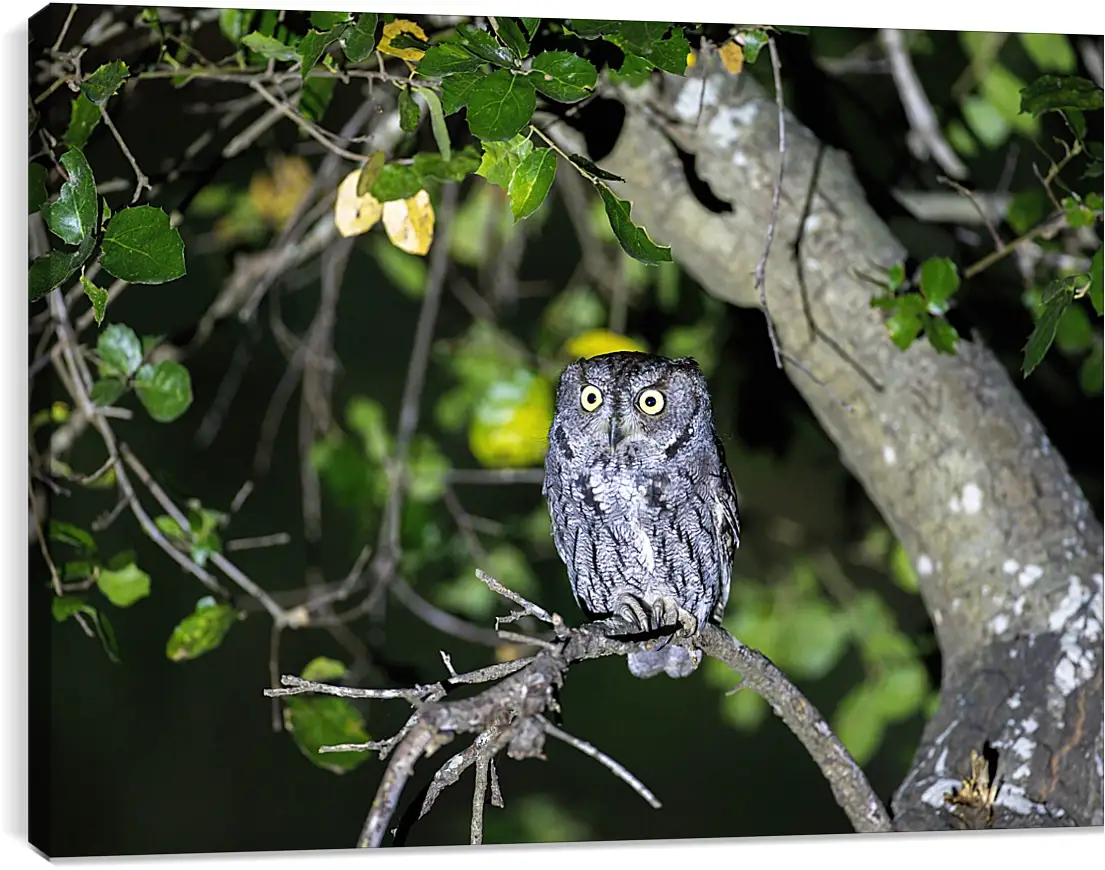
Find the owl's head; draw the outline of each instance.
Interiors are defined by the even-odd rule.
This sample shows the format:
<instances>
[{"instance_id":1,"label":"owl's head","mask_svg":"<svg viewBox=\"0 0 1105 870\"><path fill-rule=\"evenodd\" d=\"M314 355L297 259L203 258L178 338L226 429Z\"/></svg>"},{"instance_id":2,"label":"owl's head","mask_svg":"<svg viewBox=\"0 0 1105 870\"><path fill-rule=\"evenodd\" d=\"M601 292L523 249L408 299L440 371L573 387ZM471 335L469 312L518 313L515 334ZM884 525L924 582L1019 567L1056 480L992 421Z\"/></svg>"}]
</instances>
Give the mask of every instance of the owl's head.
<instances>
[{"instance_id":1,"label":"owl's head","mask_svg":"<svg viewBox=\"0 0 1105 870\"><path fill-rule=\"evenodd\" d=\"M713 439L713 417L706 380L697 363L691 358L673 359L637 352L615 352L577 361L569 365L561 375L557 391L555 416L551 435L555 436L559 424L574 455L589 458L605 453L631 453L640 459L650 456L672 460L685 449L692 449Z\"/></svg>"}]
</instances>

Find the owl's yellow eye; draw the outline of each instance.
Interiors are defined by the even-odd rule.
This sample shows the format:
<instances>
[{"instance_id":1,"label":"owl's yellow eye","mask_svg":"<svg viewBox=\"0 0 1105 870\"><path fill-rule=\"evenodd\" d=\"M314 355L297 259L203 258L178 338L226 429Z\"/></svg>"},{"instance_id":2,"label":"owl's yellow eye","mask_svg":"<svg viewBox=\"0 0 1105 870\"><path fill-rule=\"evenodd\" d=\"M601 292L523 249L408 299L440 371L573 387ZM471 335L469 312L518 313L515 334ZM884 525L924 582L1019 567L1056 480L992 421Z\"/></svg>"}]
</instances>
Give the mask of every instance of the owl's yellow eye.
<instances>
[{"instance_id":1,"label":"owl's yellow eye","mask_svg":"<svg viewBox=\"0 0 1105 870\"><path fill-rule=\"evenodd\" d=\"M663 394L658 390L650 388L642 391L638 397L637 402L639 409L649 415L657 415L662 411L665 405L665 399Z\"/></svg>"},{"instance_id":2,"label":"owl's yellow eye","mask_svg":"<svg viewBox=\"0 0 1105 870\"><path fill-rule=\"evenodd\" d=\"M601 390L594 386L590 385L585 385L581 391L580 397L581 407L588 412L593 412L599 408L603 401L603 396Z\"/></svg>"}]
</instances>

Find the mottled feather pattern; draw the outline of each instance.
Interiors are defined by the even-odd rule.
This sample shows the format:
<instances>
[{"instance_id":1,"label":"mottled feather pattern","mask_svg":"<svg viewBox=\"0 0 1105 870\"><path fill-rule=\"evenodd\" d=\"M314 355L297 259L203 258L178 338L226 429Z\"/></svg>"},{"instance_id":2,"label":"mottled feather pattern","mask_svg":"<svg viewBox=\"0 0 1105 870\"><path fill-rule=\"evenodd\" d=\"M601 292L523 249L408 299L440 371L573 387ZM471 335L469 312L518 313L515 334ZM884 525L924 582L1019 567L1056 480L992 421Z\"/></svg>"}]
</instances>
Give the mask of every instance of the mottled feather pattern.
<instances>
[{"instance_id":1,"label":"mottled feather pattern","mask_svg":"<svg viewBox=\"0 0 1105 870\"><path fill-rule=\"evenodd\" d=\"M549 438L544 489L551 515L554 541L579 605L590 618L635 612L641 633L678 624L683 631L696 631L711 619L720 620L728 600L733 552L739 544L739 517L734 487L715 428L709 393L703 373L692 359L673 360L642 353L620 352L574 362L561 375ZM663 671L674 677L693 672L700 658L675 645L629 656L630 671L644 678Z\"/></svg>"}]
</instances>

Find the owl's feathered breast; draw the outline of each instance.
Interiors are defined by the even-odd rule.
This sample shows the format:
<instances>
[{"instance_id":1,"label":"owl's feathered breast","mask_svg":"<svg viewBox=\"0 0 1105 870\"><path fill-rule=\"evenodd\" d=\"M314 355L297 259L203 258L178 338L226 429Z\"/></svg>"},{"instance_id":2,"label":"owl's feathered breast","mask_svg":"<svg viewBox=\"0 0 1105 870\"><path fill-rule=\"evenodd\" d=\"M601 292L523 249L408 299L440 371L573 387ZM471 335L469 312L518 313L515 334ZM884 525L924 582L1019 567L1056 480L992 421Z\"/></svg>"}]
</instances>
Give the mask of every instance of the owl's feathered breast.
<instances>
[{"instance_id":1,"label":"owl's feathered breast","mask_svg":"<svg viewBox=\"0 0 1105 870\"><path fill-rule=\"evenodd\" d=\"M554 538L578 601L591 615L609 613L618 595L630 590L646 601L665 595L672 596L704 625L720 599L727 597L729 566L736 537L727 543L718 523L725 509L719 502L718 474L709 461L686 463L638 461L629 453L601 452L582 468L565 443L554 434L546 464L546 493L553 518Z\"/></svg>"}]
</instances>

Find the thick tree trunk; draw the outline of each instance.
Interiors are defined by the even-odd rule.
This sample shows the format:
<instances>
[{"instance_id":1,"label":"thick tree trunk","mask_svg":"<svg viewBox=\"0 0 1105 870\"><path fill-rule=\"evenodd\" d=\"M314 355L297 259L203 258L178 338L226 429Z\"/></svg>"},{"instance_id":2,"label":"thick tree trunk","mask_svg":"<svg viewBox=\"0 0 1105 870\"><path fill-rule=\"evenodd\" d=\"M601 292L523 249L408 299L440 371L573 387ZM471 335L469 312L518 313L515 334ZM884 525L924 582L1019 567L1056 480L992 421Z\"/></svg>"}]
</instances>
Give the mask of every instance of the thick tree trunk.
<instances>
[{"instance_id":1,"label":"thick tree trunk","mask_svg":"<svg viewBox=\"0 0 1105 870\"><path fill-rule=\"evenodd\" d=\"M970 750L995 749L1000 790L993 808L995 827L1102 824L1102 529L1090 506L1005 370L984 345L962 340L955 356L938 355L922 340L903 353L890 343L879 313L869 307L873 287L858 278L903 259L904 248L869 206L844 156L826 149L788 114L785 182L767 275L767 298L782 348L832 390L789 365L788 374L909 553L943 654L941 705L925 731L911 770L893 800L896 829L931 830L956 826L943 796L970 774ZM627 179L614 189L633 203L633 215L711 294L738 306L759 306L752 275L763 250L778 162L777 111L774 101L752 80L719 72L704 79L668 77L660 87L620 92L628 111L621 137L603 167ZM695 172L733 211L719 214L704 207L691 191L674 143L695 157ZM817 333L812 332L803 305L802 287ZM800 255L793 252L801 226Z\"/></svg>"}]
</instances>

